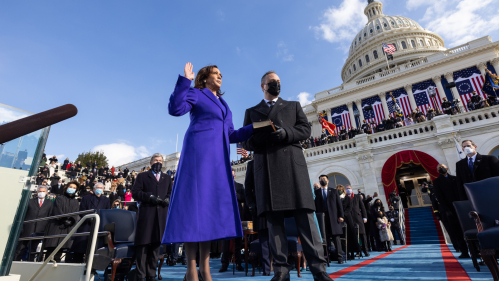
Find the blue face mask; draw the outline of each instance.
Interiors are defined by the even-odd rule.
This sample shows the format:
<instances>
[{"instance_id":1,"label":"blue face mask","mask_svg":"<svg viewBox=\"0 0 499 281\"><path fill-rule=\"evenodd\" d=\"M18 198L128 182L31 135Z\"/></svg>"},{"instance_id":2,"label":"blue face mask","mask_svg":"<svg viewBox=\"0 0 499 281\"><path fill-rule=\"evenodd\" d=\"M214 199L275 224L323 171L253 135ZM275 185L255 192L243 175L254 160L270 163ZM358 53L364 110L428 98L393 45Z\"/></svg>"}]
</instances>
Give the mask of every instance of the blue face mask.
<instances>
[{"instance_id":1,"label":"blue face mask","mask_svg":"<svg viewBox=\"0 0 499 281\"><path fill-rule=\"evenodd\" d=\"M76 189L70 188L68 188L66 192L69 194L74 194L76 191Z\"/></svg>"},{"instance_id":2,"label":"blue face mask","mask_svg":"<svg viewBox=\"0 0 499 281\"><path fill-rule=\"evenodd\" d=\"M101 195L103 193L103 189L97 189L94 191L96 195Z\"/></svg>"}]
</instances>

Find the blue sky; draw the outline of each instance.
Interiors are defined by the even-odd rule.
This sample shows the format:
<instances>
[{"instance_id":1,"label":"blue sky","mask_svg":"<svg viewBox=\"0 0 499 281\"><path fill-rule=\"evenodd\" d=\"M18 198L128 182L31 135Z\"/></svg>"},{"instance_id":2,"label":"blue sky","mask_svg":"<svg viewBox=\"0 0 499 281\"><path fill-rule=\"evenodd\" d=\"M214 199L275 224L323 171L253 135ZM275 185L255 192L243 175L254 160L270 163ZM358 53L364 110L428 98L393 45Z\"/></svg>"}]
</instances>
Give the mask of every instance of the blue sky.
<instances>
[{"instance_id":1,"label":"blue sky","mask_svg":"<svg viewBox=\"0 0 499 281\"><path fill-rule=\"evenodd\" d=\"M217 64L223 75L222 89L234 115L234 127L242 126L245 109L258 103L263 97L259 83L262 74L271 69L279 74L282 83L281 98L292 100L312 100L314 93L341 85L340 71L347 54L346 50L354 36L367 21L362 12L368 0L328 1L324 0L304 1L45 1L3 1L0 5L0 103L37 113L68 103L74 104L79 110L78 116L52 127L46 149L47 154L68 157L73 161L80 152L97 149L104 150L113 164L123 164L158 152L169 154L174 152L177 134L181 151L183 138L189 123L189 116L173 117L167 113L168 98L186 62L193 63L195 72L207 64ZM383 10L385 15L401 15L416 20L422 26L438 33L444 38L448 48L488 34L495 40L499 39L499 23L495 1L447 0L438 1L420 0L397 1L385 0ZM236 159L235 146L232 146L232 159Z\"/></svg>"}]
</instances>

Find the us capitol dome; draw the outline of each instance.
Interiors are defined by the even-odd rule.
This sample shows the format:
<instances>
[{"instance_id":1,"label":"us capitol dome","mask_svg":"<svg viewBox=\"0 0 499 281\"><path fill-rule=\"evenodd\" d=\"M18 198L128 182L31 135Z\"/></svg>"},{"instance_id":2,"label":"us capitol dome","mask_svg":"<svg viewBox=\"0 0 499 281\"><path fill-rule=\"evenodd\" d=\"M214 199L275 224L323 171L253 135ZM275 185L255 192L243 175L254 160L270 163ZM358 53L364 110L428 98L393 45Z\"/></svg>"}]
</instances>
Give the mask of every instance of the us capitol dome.
<instances>
[{"instance_id":1,"label":"us capitol dome","mask_svg":"<svg viewBox=\"0 0 499 281\"><path fill-rule=\"evenodd\" d=\"M444 40L437 34L423 28L415 21L406 17L398 16L388 16L383 14L383 4L377 1L369 0L364 12L368 19L365 27L358 32L351 44L349 50L349 55L342 69L341 77L345 84L353 80L362 78L387 69L387 64L381 43L393 44L397 50L394 55L393 60L389 60L390 68L429 56L434 53L446 50Z\"/></svg>"}]
</instances>

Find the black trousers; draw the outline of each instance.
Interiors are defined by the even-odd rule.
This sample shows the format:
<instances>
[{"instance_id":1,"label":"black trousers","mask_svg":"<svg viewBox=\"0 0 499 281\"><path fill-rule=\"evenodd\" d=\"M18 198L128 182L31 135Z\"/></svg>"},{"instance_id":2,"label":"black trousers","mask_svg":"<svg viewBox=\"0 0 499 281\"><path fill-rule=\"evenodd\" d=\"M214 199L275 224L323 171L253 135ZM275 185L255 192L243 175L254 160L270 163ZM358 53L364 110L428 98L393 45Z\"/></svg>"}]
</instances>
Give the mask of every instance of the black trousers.
<instances>
[{"instance_id":1,"label":"black trousers","mask_svg":"<svg viewBox=\"0 0 499 281\"><path fill-rule=\"evenodd\" d=\"M222 265L224 265L228 266L231 262L230 257L231 257L230 250L230 241L232 240L224 240L222 243L222 254L221 261ZM242 243L242 239L243 238L239 237L238 238L234 238L235 242L234 241L235 263L237 264L241 264L242 262L241 255Z\"/></svg>"},{"instance_id":2,"label":"black trousers","mask_svg":"<svg viewBox=\"0 0 499 281\"><path fill-rule=\"evenodd\" d=\"M171 247L171 251L172 257L176 262L179 258L179 250L182 243L173 243ZM181 256L182 260L186 262L186 258L185 251L184 249Z\"/></svg>"},{"instance_id":3,"label":"black trousers","mask_svg":"<svg viewBox=\"0 0 499 281\"><path fill-rule=\"evenodd\" d=\"M263 273L268 274L270 274L271 270L271 262L269 246L269 233L268 229L261 229L258 231L258 235L261 247L261 257L263 268Z\"/></svg>"},{"instance_id":4,"label":"black trousers","mask_svg":"<svg viewBox=\"0 0 499 281\"><path fill-rule=\"evenodd\" d=\"M324 258L322 240L315 222L313 211L303 210L296 210L293 214L297 227L301 242L302 248L309 265L311 272L315 275L326 270L325 266L326 262ZM285 274L289 273L291 266L288 262L288 246L284 223L284 212L272 212L270 211L266 213L267 223L269 231L269 243L272 255L274 259L274 272L282 272Z\"/></svg>"},{"instance_id":5,"label":"black trousers","mask_svg":"<svg viewBox=\"0 0 499 281\"><path fill-rule=\"evenodd\" d=\"M401 227L399 223L392 223L390 228L393 235L395 232L396 231L400 239L400 241L402 245L404 244L404 240L402 235L402 231ZM396 241L395 239L393 244L396 245Z\"/></svg>"},{"instance_id":6,"label":"black trousers","mask_svg":"<svg viewBox=\"0 0 499 281\"><path fill-rule=\"evenodd\" d=\"M161 242L151 243L152 244L140 245L136 246L136 264L137 276L140 280L140 278L151 277L155 277L158 264L160 246Z\"/></svg>"},{"instance_id":7,"label":"black trousers","mask_svg":"<svg viewBox=\"0 0 499 281\"><path fill-rule=\"evenodd\" d=\"M342 260L343 255L342 254L343 250L342 249L341 235L332 235L331 241L332 241L335 247L338 259L338 261Z\"/></svg>"},{"instance_id":8,"label":"black trousers","mask_svg":"<svg viewBox=\"0 0 499 281\"><path fill-rule=\"evenodd\" d=\"M458 245L457 245L461 253L466 254L468 253L468 248L466 243L464 239L464 234L461 228L459 221L455 212L452 212L452 213L451 217L446 214L442 214L444 217L442 221L451 239L451 241L456 241Z\"/></svg>"}]
</instances>

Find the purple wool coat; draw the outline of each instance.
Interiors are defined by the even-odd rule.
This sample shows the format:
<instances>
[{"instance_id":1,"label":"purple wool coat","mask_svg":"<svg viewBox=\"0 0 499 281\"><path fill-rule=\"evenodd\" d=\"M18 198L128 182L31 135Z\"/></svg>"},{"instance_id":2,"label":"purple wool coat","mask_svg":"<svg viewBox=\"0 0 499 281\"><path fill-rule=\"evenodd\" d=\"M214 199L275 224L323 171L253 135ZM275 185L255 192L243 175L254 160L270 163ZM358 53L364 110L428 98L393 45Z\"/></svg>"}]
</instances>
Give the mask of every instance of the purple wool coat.
<instances>
[{"instance_id":1,"label":"purple wool coat","mask_svg":"<svg viewBox=\"0 0 499 281\"><path fill-rule=\"evenodd\" d=\"M176 174L162 243L193 242L199 242L239 237L243 235L230 161L230 143L237 143L245 141L253 134L252 124L235 131L232 121L232 114L227 104L222 98L218 99L211 91L206 88L202 90L190 87L191 81L183 76L179 76L175 89L170 98L168 109L170 115L179 116L190 113L190 124L185 135L180 159Z\"/></svg>"}]
</instances>

